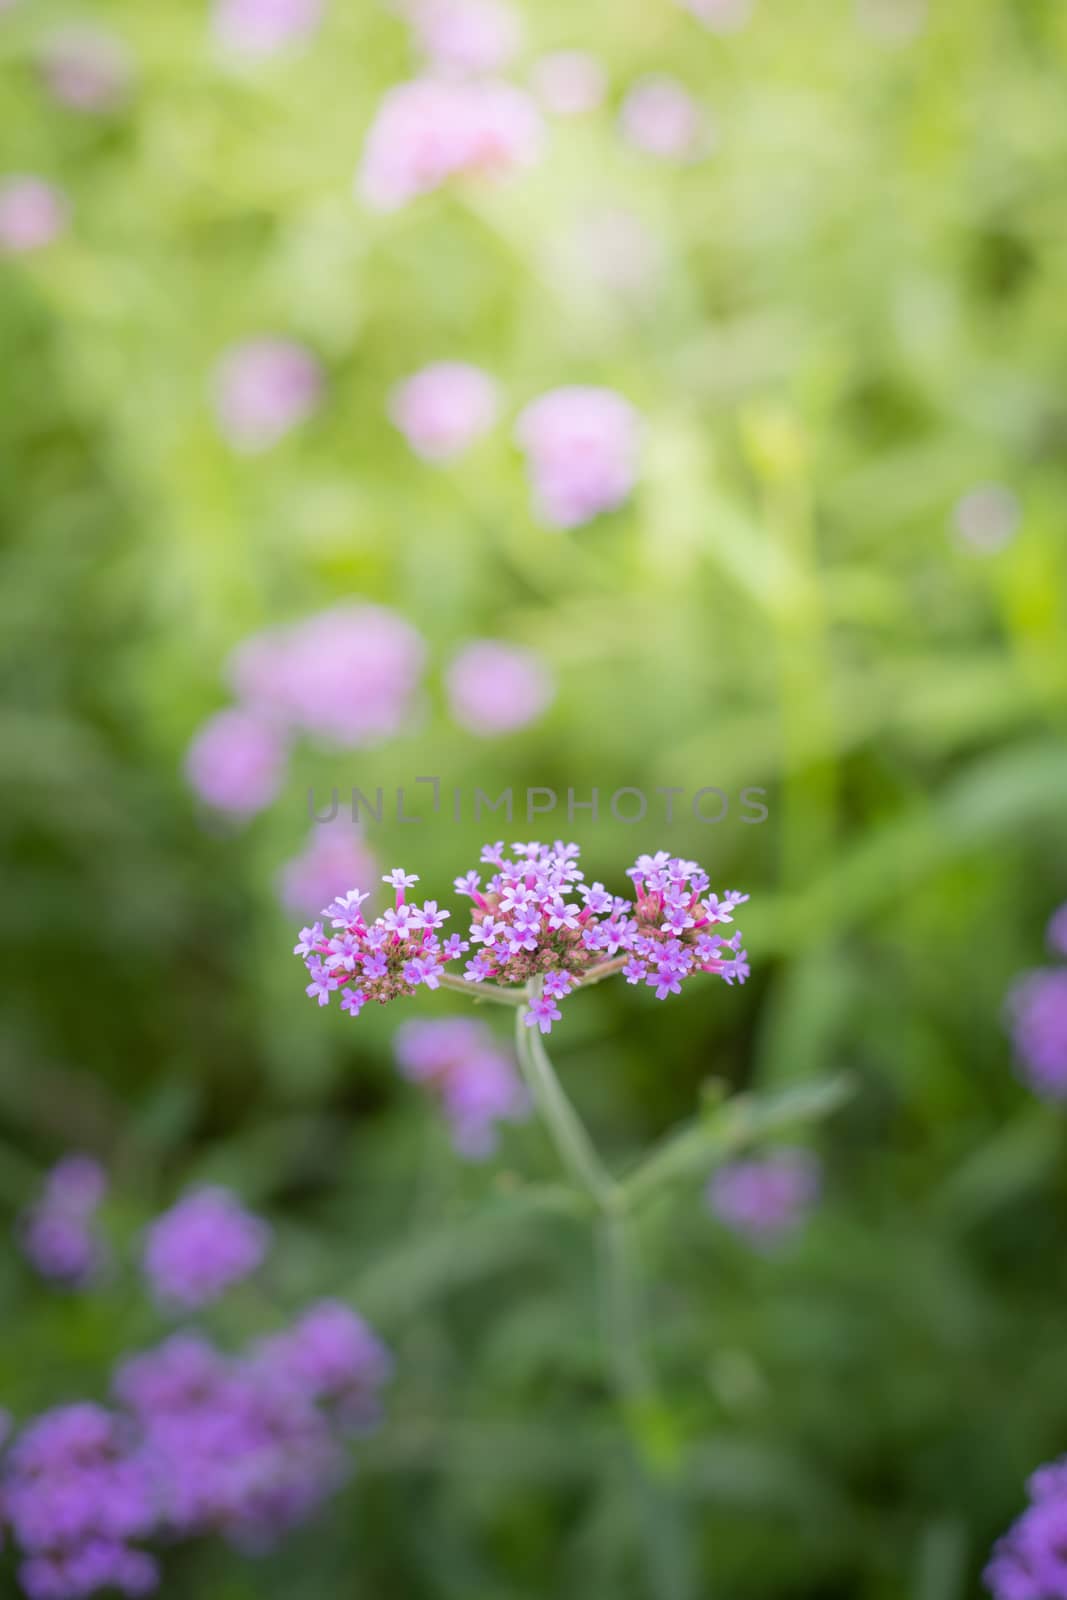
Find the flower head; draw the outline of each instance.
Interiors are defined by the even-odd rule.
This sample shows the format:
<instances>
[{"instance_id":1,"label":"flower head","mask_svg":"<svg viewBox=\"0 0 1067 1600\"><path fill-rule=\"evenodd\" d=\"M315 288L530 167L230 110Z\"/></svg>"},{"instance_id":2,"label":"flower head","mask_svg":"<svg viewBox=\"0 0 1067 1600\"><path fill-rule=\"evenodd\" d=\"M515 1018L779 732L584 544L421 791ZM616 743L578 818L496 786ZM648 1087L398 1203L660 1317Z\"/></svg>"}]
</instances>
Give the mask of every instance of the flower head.
<instances>
[{"instance_id":1,"label":"flower head","mask_svg":"<svg viewBox=\"0 0 1067 1600\"><path fill-rule=\"evenodd\" d=\"M1008 996L1006 1011L1022 1073L1031 1088L1044 1099L1067 1100L1067 968L1037 969L1026 974L1016 982Z\"/></svg>"},{"instance_id":2,"label":"flower head","mask_svg":"<svg viewBox=\"0 0 1067 1600\"><path fill-rule=\"evenodd\" d=\"M307 349L291 340L268 337L250 340L231 349L217 366L214 381L215 404L220 431L234 450L253 455L271 448L316 410L323 390L320 365Z\"/></svg>"},{"instance_id":3,"label":"flower head","mask_svg":"<svg viewBox=\"0 0 1067 1600\"><path fill-rule=\"evenodd\" d=\"M764 1156L735 1161L720 1167L712 1176L707 1189L707 1203L719 1220L753 1244L761 1247L776 1244L800 1227L817 1200L820 1187L820 1167L815 1157L808 1151L782 1149Z\"/></svg>"},{"instance_id":4,"label":"flower head","mask_svg":"<svg viewBox=\"0 0 1067 1600\"><path fill-rule=\"evenodd\" d=\"M629 402L609 389L590 387L566 387L549 392L530 404L519 417L515 435L527 458L536 507L546 524L561 529L576 527L626 502L636 482L641 430L638 415Z\"/></svg>"},{"instance_id":5,"label":"flower head","mask_svg":"<svg viewBox=\"0 0 1067 1600\"><path fill-rule=\"evenodd\" d=\"M531 650L494 640L478 640L466 646L454 657L447 670L446 684L450 707L455 720L470 731L480 736L495 736L522 728L537 719L549 705L554 695L554 681L543 659Z\"/></svg>"},{"instance_id":6,"label":"flower head","mask_svg":"<svg viewBox=\"0 0 1067 1600\"><path fill-rule=\"evenodd\" d=\"M0 254L27 254L48 245L64 231L69 217L68 203L58 189L37 176L19 175L0 180Z\"/></svg>"},{"instance_id":7,"label":"flower head","mask_svg":"<svg viewBox=\"0 0 1067 1600\"><path fill-rule=\"evenodd\" d=\"M106 1175L98 1162L88 1156L75 1154L63 1158L49 1173L40 1195L20 1221L18 1235L24 1255L42 1276L73 1287L81 1287L96 1279L107 1257L95 1225L96 1214L107 1188Z\"/></svg>"},{"instance_id":8,"label":"flower head","mask_svg":"<svg viewBox=\"0 0 1067 1600\"><path fill-rule=\"evenodd\" d=\"M278 727L245 709L231 708L217 713L201 726L189 747L185 762L186 775L195 792L213 809L246 818L266 808L276 796L284 779L287 760L287 742Z\"/></svg>"},{"instance_id":9,"label":"flower head","mask_svg":"<svg viewBox=\"0 0 1067 1600\"><path fill-rule=\"evenodd\" d=\"M428 365L395 387L389 398L389 418L405 437L414 452L426 460L439 463L456 458L493 426L498 410L497 387L493 379L478 367L460 361L446 361Z\"/></svg>"},{"instance_id":10,"label":"flower head","mask_svg":"<svg viewBox=\"0 0 1067 1600\"><path fill-rule=\"evenodd\" d=\"M147 1232L142 1265L161 1304L178 1308L196 1308L217 1299L228 1287L251 1274L262 1263L271 1238L269 1225L246 1211L226 1189L207 1187L189 1193L153 1223Z\"/></svg>"},{"instance_id":11,"label":"flower head","mask_svg":"<svg viewBox=\"0 0 1067 1600\"><path fill-rule=\"evenodd\" d=\"M402 1024L394 1038L398 1065L405 1076L435 1092L451 1128L453 1144L459 1154L470 1160L482 1160L496 1148L498 1123L523 1119L528 1112L528 1101L511 1059L499 1049L489 1028L480 1022L450 1018L437 1021L413 1021Z\"/></svg>"}]
</instances>

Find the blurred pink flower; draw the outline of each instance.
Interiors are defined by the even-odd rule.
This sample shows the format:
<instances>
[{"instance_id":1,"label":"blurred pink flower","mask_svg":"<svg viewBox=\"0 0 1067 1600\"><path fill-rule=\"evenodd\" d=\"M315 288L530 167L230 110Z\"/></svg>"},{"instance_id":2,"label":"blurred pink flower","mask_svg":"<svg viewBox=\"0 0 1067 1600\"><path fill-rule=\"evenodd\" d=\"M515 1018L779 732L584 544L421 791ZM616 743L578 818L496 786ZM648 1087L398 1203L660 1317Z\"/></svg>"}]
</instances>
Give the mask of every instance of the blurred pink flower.
<instances>
[{"instance_id":1,"label":"blurred pink flower","mask_svg":"<svg viewBox=\"0 0 1067 1600\"><path fill-rule=\"evenodd\" d=\"M515 436L527 456L537 510L550 526L565 529L581 525L601 513L619 507L631 494L636 480L640 446L640 418L628 401L610 389L593 387L563 387L541 396L519 415Z\"/></svg>"},{"instance_id":2,"label":"blurred pink flower","mask_svg":"<svg viewBox=\"0 0 1067 1600\"><path fill-rule=\"evenodd\" d=\"M531 68L531 85L542 106L556 116L577 116L591 112L601 105L607 91L607 73L602 63L591 53L575 50L564 50L542 56Z\"/></svg>"},{"instance_id":3,"label":"blurred pink flower","mask_svg":"<svg viewBox=\"0 0 1067 1600\"><path fill-rule=\"evenodd\" d=\"M343 603L289 626L268 630L245 641L232 655L227 673L240 700L262 716L351 748L395 734L410 720L425 661L425 645L419 633L399 614L382 606L354 601Z\"/></svg>"},{"instance_id":4,"label":"blurred pink flower","mask_svg":"<svg viewBox=\"0 0 1067 1600\"><path fill-rule=\"evenodd\" d=\"M679 0L679 4L713 31L724 33L733 32L743 28L750 19L755 0Z\"/></svg>"},{"instance_id":5,"label":"blurred pink flower","mask_svg":"<svg viewBox=\"0 0 1067 1600\"><path fill-rule=\"evenodd\" d=\"M284 864L279 876L280 899L285 908L296 915L314 917L324 907L356 885L375 883L380 875L379 865L352 822L340 816L331 822L314 824L303 852Z\"/></svg>"},{"instance_id":6,"label":"blurred pink flower","mask_svg":"<svg viewBox=\"0 0 1067 1600\"><path fill-rule=\"evenodd\" d=\"M389 399L389 416L415 452L425 459L440 462L457 456L492 427L498 412L497 386L480 368L461 362L441 362L427 366L394 388Z\"/></svg>"},{"instance_id":7,"label":"blurred pink flower","mask_svg":"<svg viewBox=\"0 0 1067 1600\"><path fill-rule=\"evenodd\" d=\"M322 19L325 0L216 0L213 23L216 35L227 49L249 57L268 57L306 39L316 31Z\"/></svg>"},{"instance_id":8,"label":"blurred pink flower","mask_svg":"<svg viewBox=\"0 0 1067 1600\"><path fill-rule=\"evenodd\" d=\"M250 340L232 348L220 361L214 379L215 401L219 427L232 448L243 453L257 453L270 448L314 412L322 395L321 368L308 350L294 341L270 337Z\"/></svg>"},{"instance_id":9,"label":"blurred pink flower","mask_svg":"<svg viewBox=\"0 0 1067 1600\"><path fill-rule=\"evenodd\" d=\"M963 543L979 554L995 553L1009 543L1017 531L1021 518L1020 502L1014 491L1000 483L978 484L958 499L953 512L953 522L956 533Z\"/></svg>"},{"instance_id":10,"label":"blurred pink flower","mask_svg":"<svg viewBox=\"0 0 1067 1600\"><path fill-rule=\"evenodd\" d=\"M458 81L425 77L395 86L385 94L367 136L357 187L365 201L377 210L395 210L460 173L496 175L535 163L541 153L542 125L535 103L523 91L498 80Z\"/></svg>"},{"instance_id":11,"label":"blurred pink flower","mask_svg":"<svg viewBox=\"0 0 1067 1600\"><path fill-rule=\"evenodd\" d=\"M434 68L473 73L492 73L506 67L518 53L522 35L521 21L516 11L502 0L415 0L406 8L419 46Z\"/></svg>"},{"instance_id":12,"label":"blurred pink flower","mask_svg":"<svg viewBox=\"0 0 1067 1600\"><path fill-rule=\"evenodd\" d=\"M129 54L123 43L113 35L90 28L72 27L52 35L46 42L41 53L40 68L45 85L54 98L71 109L92 112L107 112L122 104L127 98L132 82L132 67Z\"/></svg>"},{"instance_id":13,"label":"blurred pink flower","mask_svg":"<svg viewBox=\"0 0 1067 1600\"><path fill-rule=\"evenodd\" d=\"M620 114L622 131L629 142L643 152L660 158L683 161L696 160L707 153L713 143L711 126L703 108L680 82L665 75L651 75L638 80L626 96Z\"/></svg>"},{"instance_id":14,"label":"blurred pink flower","mask_svg":"<svg viewBox=\"0 0 1067 1600\"><path fill-rule=\"evenodd\" d=\"M540 656L530 650L495 640L479 640L468 645L453 659L446 673L446 685L452 715L459 724L475 734L490 736L509 732L523 727L542 715L554 698L554 683L550 672Z\"/></svg>"},{"instance_id":15,"label":"blurred pink flower","mask_svg":"<svg viewBox=\"0 0 1067 1600\"><path fill-rule=\"evenodd\" d=\"M493 1033L484 1023L458 1018L402 1023L395 1035L396 1060L404 1077L437 1091L452 1132L453 1145L457 1153L470 1160L484 1160L497 1146L497 1122L522 1120L529 1112L528 1098L511 1058L497 1046Z\"/></svg>"},{"instance_id":16,"label":"blurred pink flower","mask_svg":"<svg viewBox=\"0 0 1067 1600\"><path fill-rule=\"evenodd\" d=\"M38 177L27 175L14 175L0 181L0 253L13 254L28 253L48 245L65 229L70 214L66 199L55 187Z\"/></svg>"},{"instance_id":17,"label":"blurred pink flower","mask_svg":"<svg viewBox=\"0 0 1067 1600\"><path fill-rule=\"evenodd\" d=\"M185 766L188 781L202 800L215 809L243 817L251 816L267 807L277 795L285 774L286 748L284 737L277 728L249 712L239 709L226 709L216 714L201 726L188 749Z\"/></svg>"},{"instance_id":18,"label":"blurred pink flower","mask_svg":"<svg viewBox=\"0 0 1067 1600\"><path fill-rule=\"evenodd\" d=\"M772 1246L800 1228L817 1202L821 1186L821 1166L816 1156L806 1150L782 1148L762 1156L732 1161L719 1168L711 1177L706 1192L707 1204L719 1221L758 1247Z\"/></svg>"}]
</instances>

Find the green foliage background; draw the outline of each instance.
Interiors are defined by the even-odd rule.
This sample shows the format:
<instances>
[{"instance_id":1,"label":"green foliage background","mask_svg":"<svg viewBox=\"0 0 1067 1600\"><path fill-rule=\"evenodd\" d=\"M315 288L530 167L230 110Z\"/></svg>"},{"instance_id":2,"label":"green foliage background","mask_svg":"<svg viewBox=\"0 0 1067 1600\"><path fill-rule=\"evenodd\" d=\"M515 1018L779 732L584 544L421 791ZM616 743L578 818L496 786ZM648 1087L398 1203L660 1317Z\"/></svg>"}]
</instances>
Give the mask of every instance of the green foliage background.
<instances>
[{"instance_id":1,"label":"green foliage background","mask_svg":"<svg viewBox=\"0 0 1067 1600\"><path fill-rule=\"evenodd\" d=\"M764 0L744 33L716 38L666 0L547 0L527 9L527 48L592 47L612 74L609 106L577 124L556 123L541 167L503 186L452 190L381 218L352 201L352 174L378 96L414 69L403 26L372 0L334 0L321 34L299 55L253 69L219 61L199 2L99 3L90 15L128 40L139 75L129 108L101 121L58 109L40 89L34 52L70 9L28 0L0 16L0 122L5 170L39 172L70 192L72 229L45 253L0 264L0 467L5 1011L0 1022L0 1198L12 1220L47 1164L72 1145L99 1151L114 1171L111 1225L132 1243L144 1219L197 1177L229 1181L276 1222L280 1241L266 1286L237 1291L218 1317L222 1338L257 1333L314 1293L350 1296L397 1349L388 1425L362 1449L353 1487L265 1564L210 1545L168 1557L167 1596L396 1595L418 1600L897 1600L974 1595L987 1546L1020 1508L1025 1473L1067 1445L1064 1128L1015 1079L1000 1010L1012 976L1042 959L1045 918L1067 895L1064 206L1066 10L1054 0L938 2L913 42L879 42L843 0ZM561 1072L609 1161L620 1169L696 1108L707 1079L768 1091L847 1069L857 1092L815 1138L827 1164L826 1202L803 1238L782 1254L754 1258L709 1220L694 1181L648 1211L641 1228L651 1349L663 1387L650 1475L627 1452L605 1375L586 1224L546 1203L555 1160L537 1125L514 1130L486 1168L459 1166L432 1111L394 1074L391 1009L352 1023L308 1008L274 877L307 836L307 787L398 785L433 771L450 787L766 787L766 825L549 825L582 843L591 875L618 886L635 852L667 845L753 895L744 923L755 975L743 993L695 985L668 1006L611 984L574 1003L552 1044ZM397 606L431 641L430 696L418 731L358 757L303 751L276 806L242 832L205 824L180 775L195 726L222 702L220 664L245 634L353 594ZM385 391L419 364L449 356L485 364L505 385L509 420L530 397L562 383L607 382L648 418L646 469L632 507L567 536L538 528L507 425L452 469L422 467L384 419ZM82 1300L43 1289L10 1250L1 1269L0 1397L15 1414L103 1388L116 1351L159 1334L134 1283ZM206 397L210 370L226 345L264 331L305 339L326 364L329 394L319 416L263 458L237 459L217 436ZM483 634L536 645L559 675L555 709L526 734L486 743L448 720L439 672L459 641ZM620 144L614 114L628 84L647 69L674 72L713 108L720 144L705 164L664 167ZM632 208L661 240L663 283L643 305L596 294L559 241L601 205ZM482 841L466 821L371 828L370 844L444 900ZM954 501L986 479L1012 485L1024 515L1011 547L983 558L952 538Z\"/></svg>"}]
</instances>

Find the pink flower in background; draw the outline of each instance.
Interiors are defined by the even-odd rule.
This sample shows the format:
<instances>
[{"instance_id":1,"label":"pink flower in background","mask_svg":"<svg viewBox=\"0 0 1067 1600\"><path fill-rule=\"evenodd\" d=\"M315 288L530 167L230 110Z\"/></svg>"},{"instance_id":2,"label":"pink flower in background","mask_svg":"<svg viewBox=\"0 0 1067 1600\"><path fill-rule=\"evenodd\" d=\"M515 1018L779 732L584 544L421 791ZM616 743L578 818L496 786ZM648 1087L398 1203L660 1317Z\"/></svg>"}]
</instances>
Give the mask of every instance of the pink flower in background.
<instances>
[{"instance_id":1,"label":"pink flower in background","mask_svg":"<svg viewBox=\"0 0 1067 1600\"><path fill-rule=\"evenodd\" d=\"M108 1187L104 1169L91 1157L75 1154L63 1158L49 1173L40 1195L21 1220L17 1234L24 1254L41 1276L78 1287L91 1283L107 1258L95 1227L96 1214Z\"/></svg>"},{"instance_id":2,"label":"pink flower in background","mask_svg":"<svg viewBox=\"0 0 1067 1600\"><path fill-rule=\"evenodd\" d=\"M250 57L269 57L309 38L320 26L324 8L323 0L216 0L213 23L216 34L224 46L236 53Z\"/></svg>"},{"instance_id":3,"label":"pink flower in background","mask_svg":"<svg viewBox=\"0 0 1067 1600\"><path fill-rule=\"evenodd\" d=\"M29 175L14 175L0 181L0 253L13 254L28 253L48 245L65 230L69 219L69 208L66 200L59 190L40 178Z\"/></svg>"},{"instance_id":4,"label":"pink flower in background","mask_svg":"<svg viewBox=\"0 0 1067 1600\"><path fill-rule=\"evenodd\" d=\"M553 679L542 658L530 650L494 640L478 640L465 647L452 661L445 677L451 713L460 725L477 734L489 736L510 732L528 725L546 710L555 695Z\"/></svg>"},{"instance_id":5,"label":"pink flower in background","mask_svg":"<svg viewBox=\"0 0 1067 1600\"><path fill-rule=\"evenodd\" d=\"M493 73L507 67L518 53L522 36L521 21L516 11L502 0L413 0L407 11L419 48L435 68L471 73Z\"/></svg>"},{"instance_id":6,"label":"pink flower in background","mask_svg":"<svg viewBox=\"0 0 1067 1600\"><path fill-rule=\"evenodd\" d=\"M498 412L498 395L496 383L480 368L461 362L441 362L427 366L394 388L389 399L389 416L415 452L426 460L441 462L458 456L493 426Z\"/></svg>"},{"instance_id":7,"label":"pink flower in background","mask_svg":"<svg viewBox=\"0 0 1067 1600\"><path fill-rule=\"evenodd\" d=\"M216 1300L228 1287L253 1273L267 1254L271 1236L269 1224L245 1210L233 1194L224 1188L207 1187L188 1193L152 1224L147 1233L142 1264L158 1300L163 1304L184 1309L195 1308Z\"/></svg>"},{"instance_id":8,"label":"pink flower in background","mask_svg":"<svg viewBox=\"0 0 1067 1600\"><path fill-rule=\"evenodd\" d=\"M395 210L459 174L499 175L535 163L542 149L542 124L533 99L514 86L497 80L458 81L425 77L398 85L385 94L368 134L356 186L369 206L385 211Z\"/></svg>"},{"instance_id":9,"label":"pink flower in background","mask_svg":"<svg viewBox=\"0 0 1067 1600\"><path fill-rule=\"evenodd\" d=\"M490 1029L483 1023L461 1019L444 1019L437 1021L402 1023L395 1035L397 1061L404 1076L437 1092L451 1128L453 1143L458 1154L474 1161L491 1155L497 1144L497 1122L523 1120L529 1111L528 1099L510 1056L500 1050Z\"/></svg>"},{"instance_id":10,"label":"pink flower in background","mask_svg":"<svg viewBox=\"0 0 1067 1600\"><path fill-rule=\"evenodd\" d=\"M215 373L215 402L220 430L233 448L244 453L257 453L270 448L315 411L322 395L322 375L318 362L308 350L294 341L270 337L250 340L233 348L220 362Z\"/></svg>"},{"instance_id":11,"label":"pink flower in background","mask_svg":"<svg viewBox=\"0 0 1067 1600\"><path fill-rule=\"evenodd\" d=\"M566 50L547 54L535 62L531 70L531 85L542 106L556 116L577 116L589 113L601 105L606 95L608 83L606 70L598 58L586 51Z\"/></svg>"},{"instance_id":12,"label":"pink flower in background","mask_svg":"<svg viewBox=\"0 0 1067 1600\"><path fill-rule=\"evenodd\" d=\"M211 717L197 732L186 755L185 770L189 782L201 799L214 809L246 817L261 811L274 800L284 779L287 753L285 739L280 730L263 719L245 710L234 708L224 710Z\"/></svg>"},{"instance_id":13,"label":"pink flower in background","mask_svg":"<svg viewBox=\"0 0 1067 1600\"><path fill-rule=\"evenodd\" d=\"M640 449L640 417L628 401L610 389L593 387L564 387L543 395L520 414L515 435L527 458L538 512L549 525L563 529L578 526L624 503L635 485Z\"/></svg>"},{"instance_id":14,"label":"pink flower in background","mask_svg":"<svg viewBox=\"0 0 1067 1600\"><path fill-rule=\"evenodd\" d=\"M756 1246L774 1245L801 1227L818 1199L821 1185L820 1167L816 1157L807 1151L782 1149L764 1156L731 1162L718 1169L709 1181L706 1193L707 1203L717 1219Z\"/></svg>"},{"instance_id":15,"label":"pink flower in background","mask_svg":"<svg viewBox=\"0 0 1067 1600\"><path fill-rule=\"evenodd\" d=\"M72 109L90 112L107 112L119 106L127 99L132 81L132 68L128 50L118 38L105 32L80 27L66 29L50 37L42 50L40 64L42 76L47 89L58 102Z\"/></svg>"},{"instance_id":16,"label":"pink flower in background","mask_svg":"<svg viewBox=\"0 0 1067 1600\"><path fill-rule=\"evenodd\" d=\"M372 883L379 877L379 865L354 825L340 816L332 821L313 825L305 850L285 864L280 875L280 898L286 909L300 916L313 916L324 906L340 896L354 883Z\"/></svg>"},{"instance_id":17,"label":"pink flower in background","mask_svg":"<svg viewBox=\"0 0 1067 1600\"><path fill-rule=\"evenodd\" d=\"M752 15L754 0L678 0L681 5L711 30L721 33L735 32L744 27Z\"/></svg>"},{"instance_id":18,"label":"pink flower in background","mask_svg":"<svg viewBox=\"0 0 1067 1600\"><path fill-rule=\"evenodd\" d=\"M1007 545L1017 532L1021 519L1021 506L1014 491L1000 483L978 484L960 497L954 508L952 521L957 537L973 551L982 554L994 553Z\"/></svg>"},{"instance_id":19,"label":"pink flower in background","mask_svg":"<svg viewBox=\"0 0 1067 1600\"><path fill-rule=\"evenodd\" d=\"M706 154L712 142L711 127L705 112L701 106L681 83L665 75L651 75L639 80L626 95L620 114L621 125L625 138L637 148L648 154L665 159L692 161Z\"/></svg>"},{"instance_id":20,"label":"pink flower in background","mask_svg":"<svg viewBox=\"0 0 1067 1600\"><path fill-rule=\"evenodd\" d=\"M354 747L398 733L411 719L425 661L425 644L418 632L397 613L385 607L353 601L322 611L303 621L260 633L245 641L232 655L228 675L240 700L262 716L347 747Z\"/></svg>"}]
</instances>

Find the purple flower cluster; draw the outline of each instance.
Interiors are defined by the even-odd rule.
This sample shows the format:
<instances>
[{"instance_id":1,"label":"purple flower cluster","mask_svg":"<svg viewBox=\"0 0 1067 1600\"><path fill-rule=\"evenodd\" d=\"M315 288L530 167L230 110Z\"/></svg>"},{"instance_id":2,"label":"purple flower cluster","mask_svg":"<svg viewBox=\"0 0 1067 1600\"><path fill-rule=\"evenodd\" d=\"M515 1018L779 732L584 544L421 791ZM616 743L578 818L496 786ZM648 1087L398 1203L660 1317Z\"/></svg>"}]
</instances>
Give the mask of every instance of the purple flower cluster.
<instances>
[{"instance_id":1,"label":"purple flower cluster","mask_svg":"<svg viewBox=\"0 0 1067 1600\"><path fill-rule=\"evenodd\" d=\"M219 363L214 376L214 397L219 429L234 450L254 455L270 448L315 412L321 398L323 383L321 370L315 357L299 343L283 338L265 337L249 340L232 348Z\"/></svg>"},{"instance_id":2,"label":"purple flower cluster","mask_svg":"<svg viewBox=\"0 0 1067 1600\"><path fill-rule=\"evenodd\" d=\"M147 1233L143 1255L143 1268L161 1305L179 1309L197 1308L217 1299L230 1285L248 1276L260 1265L270 1244L270 1226L244 1209L229 1191L219 1188L201 1188L186 1195L152 1224Z\"/></svg>"},{"instance_id":3,"label":"purple flower cluster","mask_svg":"<svg viewBox=\"0 0 1067 1600\"><path fill-rule=\"evenodd\" d=\"M312 979L305 992L323 1007L338 990L342 1009L356 1016L371 999L380 1003L414 993L419 984L438 989L447 964L473 949L464 971L466 983L505 986L537 984L525 1021L547 1034L561 1015L558 1003L580 986L620 972L628 983L648 985L660 999L680 992L682 982L702 972L718 975L728 983L743 982L750 972L739 931L729 937L713 929L733 923L733 913L749 896L734 891L710 893L708 875L695 863L660 853L642 856L628 873L634 884L633 900L612 895L600 883L585 884L575 844L516 843L509 857L501 841L482 850L481 862L493 869L484 883L476 870L454 880L456 890L473 901L469 935L436 936L449 914L432 901L408 905L405 891L419 880L398 868L385 877L396 893L396 904L368 926L361 909L368 894L353 890L322 912L334 931L325 932L323 920L303 929L294 953L303 958Z\"/></svg>"},{"instance_id":4,"label":"purple flower cluster","mask_svg":"<svg viewBox=\"0 0 1067 1600\"><path fill-rule=\"evenodd\" d=\"M291 625L266 630L242 642L230 659L227 673L240 703L216 713L199 728L187 752L185 770L190 785L210 807L244 819L266 808L276 796L284 778L290 741L298 732L346 748L356 748L396 733L411 719L425 661L425 646L420 635L403 617L388 608L354 600L336 606Z\"/></svg>"},{"instance_id":5,"label":"purple flower cluster","mask_svg":"<svg viewBox=\"0 0 1067 1600\"><path fill-rule=\"evenodd\" d=\"M1067 967L1048 967L1029 971L1017 980L1008 994L1005 1011L1023 1077L1036 1094L1048 1100L1067 1101ZM1057 954L1067 956L1067 908L1060 906L1050 919L1047 931L1048 946Z\"/></svg>"},{"instance_id":6,"label":"purple flower cluster","mask_svg":"<svg viewBox=\"0 0 1067 1600\"><path fill-rule=\"evenodd\" d=\"M984 1574L985 1584L996 1600L1067 1600L1067 1456L1038 1468L1027 1483L1031 1503L995 1546Z\"/></svg>"},{"instance_id":7,"label":"purple flower cluster","mask_svg":"<svg viewBox=\"0 0 1067 1600\"><path fill-rule=\"evenodd\" d=\"M314 825L304 850L284 865L279 876L280 898L286 909L298 915L314 915L320 907L345 891L351 883L371 880L378 872L377 862L356 827L342 816Z\"/></svg>"},{"instance_id":8,"label":"purple flower cluster","mask_svg":"<svg viewBox=\"0 0 1067 1600\"><path fill-rule=\"evenodd\" d=\"M457 1154L477 1161L491 1155L497 1144L496 1123L523 1119L529 1111L528 1099L512 1060L497 1047L491 1030L481 1022L452 1018L438 1021L409 1021L400 1026L394 1039L398 1065L405 1076L436 1091L449 1124Z\"/></svg>"},{"instance_id":9,"label":"purple flower cluster","mask_svg":"<svg viewBox=\"0 0 1067 1600\"><path fill-rule=\"evenodd\" d=\"M220 1533L242 1550L262 1550L312 1513L346 1476L345 1434L376 1421L392 1362L388 1352L365 1322L344 1304L328 1301L311 1307L294 1325L237 1356L226 1356L199 1334L183 1333L121 1363L113 1379L118 1410L80 1402L46 1413L25 1427L8 1454L0 1487L0 1502L23 1555L19 1578L31 1600L76 1600L108 1587L136 1596L154 1589L159 1576L155 1561L132 1541Z\"/></svg>"},{"instance_id":10,"label":"purple flower cluster","mask_svg":"<svg viewBox=\"0 0 1067 1600\"><path fill-rule=\"evenodd\" d=\"M64 1157L49 1173L40 1196L20 1221L18 1235L23 1252L42 1276L75 1287L84 1286L96 1277L107 1256L95 1228L96 1214L106 1191L107 1183L103 1170L95 1160L82 1154Z\"/></svg>"},{"instance_id":11,"label":"purple flower cluster","mask_svg":"<svg viewBox=\"0 0 1067 1600\"><path fill-rule=\"evenodd\" d=\"M461 454L492 427L498 411L497 387L493 379L479 368L463 362L448 361L430 364L395 387L389 399L389 416L417 455L431 462L445 462Z\"/></svg>"},{"instance_id":12,"label":"purple flower cluster","mask_svg":"<svg viewBox=\"0 0 1067 1600\"><path fill-rule=\"evenodd\" d=\"M641 433L640 417L628 401L610 389L578 386L561 388L542 395L523 411L516 426L517 441L526 454L538 513L551 528L567 529L582 525L601 513L615 509L627 501L636 481Z\"/></svg>"},{"instance_id":13,"label":"purple flower cluster","mask_svg":"<svg viewBox=\"0 0 1067 1600\"><path fill-rule=\"evenodd\" d=\"M820 1169L817 1159L808 1151L782 1149L762 1157L735 1161L721 1167L711 1176L706 1193L708 1207L722 1223L758 1247L773 1246L798 1229L818 1199L820 1187Z\"/></svg>"},{"instance_id":14,"label":"purple flower cluster","mask_svg":"<svg viewBox=\"0 0 1067 1600\"><path fill-rule=\"evenodd\" d=\"M555 688L551 674L540 656L533 651L494 640L477 640L465 646L453 659L446 673L446 685L450 708L455 721L474 734L485 737L501 735L526 726L542 715L553 699Z\"/></svg>"}]
</instances>

